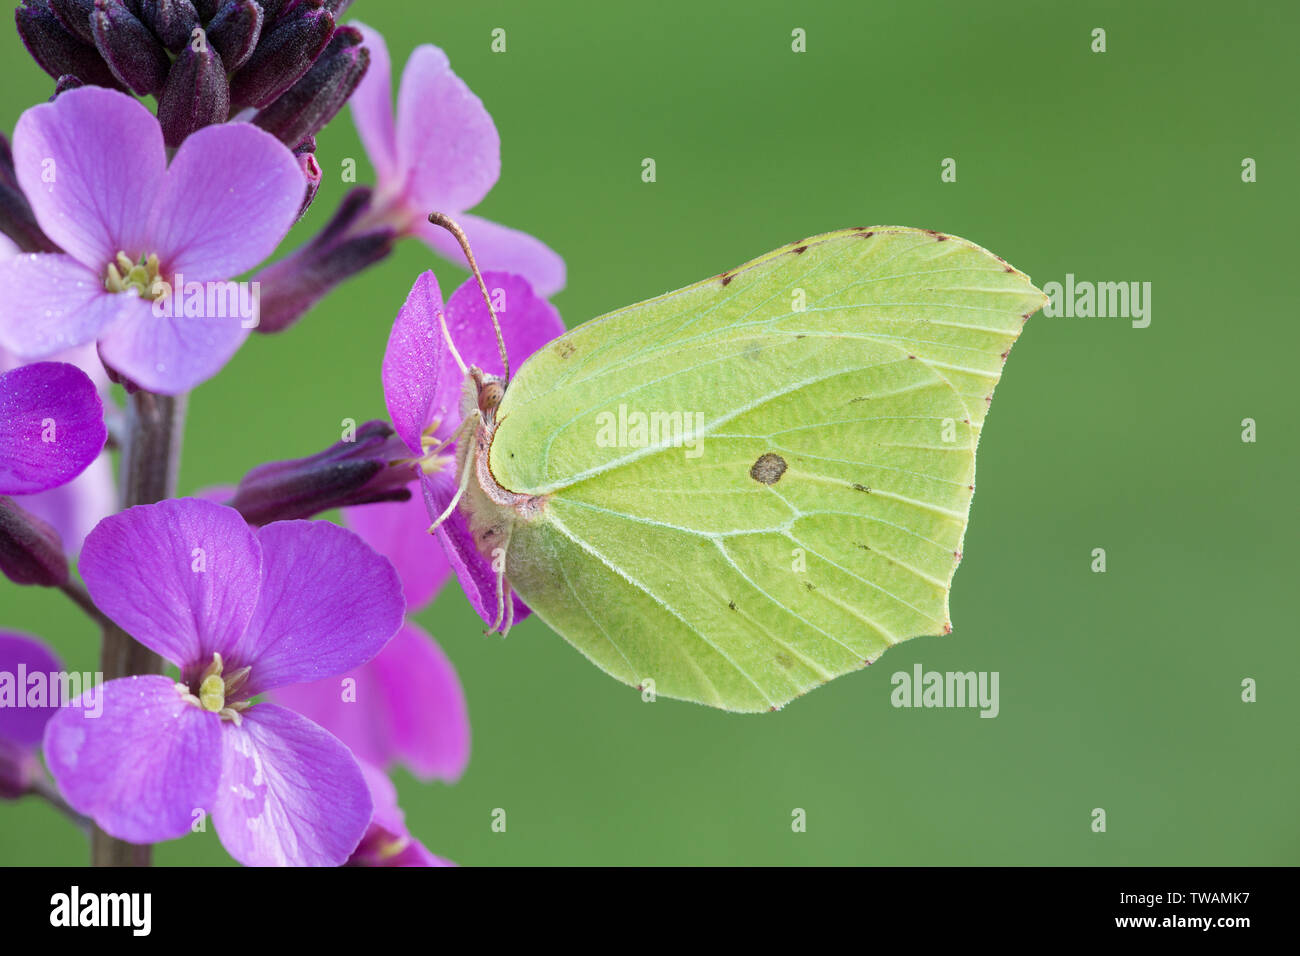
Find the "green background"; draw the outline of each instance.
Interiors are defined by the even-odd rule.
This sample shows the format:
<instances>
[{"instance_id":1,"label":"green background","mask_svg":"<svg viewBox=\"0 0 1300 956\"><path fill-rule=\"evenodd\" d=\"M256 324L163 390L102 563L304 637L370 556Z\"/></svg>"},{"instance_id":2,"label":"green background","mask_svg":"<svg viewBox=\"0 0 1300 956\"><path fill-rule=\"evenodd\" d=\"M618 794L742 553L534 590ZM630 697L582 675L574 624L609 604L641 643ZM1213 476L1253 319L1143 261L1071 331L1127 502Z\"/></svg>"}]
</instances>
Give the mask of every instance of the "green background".
<instances>
[{"instance_id":1,"label":"green background","mask_svg":"<svg viewBox=\"0 0 1300 956\"><path fill-rule=\"evenodd\" d=\"M454 787L396 776L412 831L434 850L465 864L1289 864L1300 862L1295 682L1300 652L1290 611L1296 555L1294 392L1296 156L1296 5L1163 3L657 4L403 3L358 0L351 12L385 33L398 68L416 42L438 43L494 116L503 140L503 178L477 212L540 236L567 258L569 285L555 300L569 325L718 272L792 240L849 225L903 224L954 232L999 253L1036 280L1151 281L1152 325L1136 330L1124 319L1033 317L1008 366L979 448L979 488L952 599L953 635L906 642L868 670L839 679L774 715L738 716L662 699L652 704L602 674L536 619L490 639L453 583L419 618L453 658L467 691L475 742L468 772ZM392 318L417 273L433 264L446 291L465 277L412 240L380 266L342 287L288 334L252 339L225 371L193 394L180 489L233 481L258 462L307 454L337 440L340 419L384 417L378 367ZM1000 672L1001 715L890 707L891 673L925 669ZM76 669L95 667L95 633L59 595L0 583L3 626L45 635ZM42 803L0 806L0 862L77 864L88 858L82 838ZM345 114L319 138L326 183L289 249L318 229L346 188L338 174L345 156L369 168ZM52 84L2 30L0 125L10 130L23 107L48 97ZM211 832L158 847L161 864L229 863ZM508 52L489 51L491 28L507 29ZM1258 160L1258 183L1242 183L1242 158ZM1107 29L1107 53L1090 52L1093 27ZM944 157L957 159L957 183L939 181ZM791 52L792 28L807 30L807 53ZM656 159L657 183L641 182L642 158ZM1241 682L1258 681L1258 703L1242 703ZM1096 547L1107 549L1107 573L1089 570ZM507 832L491 832L492 809L507 810ZM1240 440L1245 417L1258 421L1258 442ZM1107 811L1107 833L1090 830L1095 807ZM793 809L806 810L807 832L791 832Z\"/></svg>"}]
</instances>

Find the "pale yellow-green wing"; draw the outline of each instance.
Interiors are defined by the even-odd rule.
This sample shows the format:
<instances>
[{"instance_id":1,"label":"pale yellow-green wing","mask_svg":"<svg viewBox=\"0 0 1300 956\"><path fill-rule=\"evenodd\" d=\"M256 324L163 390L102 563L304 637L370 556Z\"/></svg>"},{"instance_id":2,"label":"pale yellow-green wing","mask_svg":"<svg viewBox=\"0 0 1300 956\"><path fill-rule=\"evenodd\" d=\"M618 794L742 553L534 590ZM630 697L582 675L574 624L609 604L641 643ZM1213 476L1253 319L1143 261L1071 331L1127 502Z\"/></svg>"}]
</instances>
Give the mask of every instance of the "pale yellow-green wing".
<instances>
[{"instance_id":1,"label":"pale yellow-green wing","mask_svg":"<svg viewBox=\"0 0 1300 956\"><path fill-rule=\"evenodd\" d=\"M513 491L548 496L540 519L515 526L506 562L510 582L539 617L615 678L669 696L738 711L771 710L827 680L871 662L894 642L949 631L948 593L960 552L972 495L977 438L1009 348L1044 298L1025 275L971 242L933 232L896 227L874 227L827 234L788 246L722 275L579 326L531 357L512 382L501 405L489 462L498 483Z\"/></svg>"}]
</instances>

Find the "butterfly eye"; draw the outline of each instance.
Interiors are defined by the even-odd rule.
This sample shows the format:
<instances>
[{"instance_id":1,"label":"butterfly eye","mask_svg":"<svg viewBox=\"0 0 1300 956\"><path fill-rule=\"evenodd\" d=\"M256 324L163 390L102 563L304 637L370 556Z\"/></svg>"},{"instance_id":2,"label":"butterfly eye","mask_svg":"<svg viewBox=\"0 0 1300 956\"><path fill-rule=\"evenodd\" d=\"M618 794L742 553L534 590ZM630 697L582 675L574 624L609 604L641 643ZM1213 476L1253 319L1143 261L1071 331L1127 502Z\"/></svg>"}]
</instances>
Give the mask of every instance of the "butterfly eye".
<instances>
[{"instance_id":1,"label":"butterfly eye","mask_svg":"<svg viewBox=\"0 0 1300 956\"><path fill-rule=\"evenodd\" d=\"M493 380L484 382L480 387L478 395L479 410L485 417L490 418L501 401L504 394L504 388L501 382Z\"/></svg>"}]
</instances>

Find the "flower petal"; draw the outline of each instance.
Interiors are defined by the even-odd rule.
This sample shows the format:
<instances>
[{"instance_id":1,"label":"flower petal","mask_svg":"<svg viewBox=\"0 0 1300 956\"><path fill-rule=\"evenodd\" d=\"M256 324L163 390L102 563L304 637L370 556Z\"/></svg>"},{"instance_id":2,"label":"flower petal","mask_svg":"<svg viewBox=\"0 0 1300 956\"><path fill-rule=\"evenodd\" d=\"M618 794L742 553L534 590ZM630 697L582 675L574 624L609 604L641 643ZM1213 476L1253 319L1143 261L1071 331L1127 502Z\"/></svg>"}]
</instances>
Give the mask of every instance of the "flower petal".
<instances>
[{"instance_id":1,"label":"flower petal","mask_svg":"<svg viewBox=\"0 0 1300 956\"><path fill-rule=\"evenodd\" d=\"M523 277L505 272L484 272L483 279L494 300L512 370L517 371L531 354L564 332L564 326L556 309L546 300L538 297ZM471 278L456 289L446 303L445 314L450 336L465 363L497 375L503 372L499 349L490 314L476 281ZM442 358L442 367L437 379L438 391L433 400L434 407L458 408L463 379L449 352ZM459 419L458 414L439 429L439 435L449 437Z\"/></svg>"},{"instance_id":2,"label":"flower petal","mask_svg":"<svg viewBox=\"0 0 1300 956\"><path fill-rule=\"evenodd\" d=\"M14 681L13 692L16 698L6 702L0 695L0 741L12 742L24 748L33 748L40 743L46 723L59 708L60 701L49 704L50 697L46 694L47 706L27 706L28 699L26 681L20 683L17 676L20 665L28 676L39 673L48 675L62 671L62 665L53 651L36 638L15 632L0 631L0 675L6 675Z\"/></svg>"},{"instance_id":3,"label":"flower petal","mask_svg":"<svg viewBox=\"0 0 1300 956\"><path fill-rule=\"evenodd\" d=\"M429 603L440 590L450 571L444 553L433 535L428 533L429 517L418 491L405 501L381 502L342 509L344 523L372 548L392 562L401 580L408 613L414 613Z\"/></svg>"},{"instance_id":4,"label":"flower petal","mask_svg":"<svg viewBox=\"0 0 1300 956\"><path fill-rule=\"evenodd\" d=\"M149 237L170 281L179 272L191 280L224 280L253 268L272 253L291 227L303 202L306 185L297 162L290 150L270 134L248 123L229 123L205 127L186 138L168 169L150 221Z\"/></svg>"},{"instance_id":5,"label":"flower petal","mask_svg":"<svg viewBox=\"0 0 1300 956\"><path fill-rule=\"evenodd\" d=\"M213 807L221 765L221 718L186 701L174 681L158 674L111 680L79 699L84 706L62 707L47 725L44 740L45 759L62 795L75 810L89 816L110 835L129 842L146 843L178 837L190 831L196 811Z\"/></svg>"},{"instance_id":6,"label":"flower petal","mask_svg":"<svg viewBox=\"0 0 1300 956\"><path fill-rule=\"evenodd\" d=\"M500 140L494 124L482 102L451 69L445 52L427 43L414 49L404 69L397 101L396 137L399 166L406 173L405 194L409 208L422 219L435 209L453 215L478 204L497 180L500 169Z\"/></svg>"},{"instance_id":7,"label":"flower petal","mask_svg":"<svg viewBox=\"0 0 1300 956\"><path fill-rule=\"evenodd\" d=\"M252 618L258 600L262 562L261 545L236 510L205 501L186 497L132 508L103 520L85 540L79 569L97 606L135 639L182 668L209 663L215 651L231 660L237 643Z\"/></svg>"},{"instance_id":8,"label":"flower petal","mask_svg":"<svg viewBox=\"0 0 1300 956\"><path fill-rule=\"evenodd\" d=\"M470 731L463 690L452 664L431 636L409 620L375 659L341 677L276 690L274 700L298 712L337 736L362 761L382 768L401 761L421 780L440 779L454 783L463 773L469 759ZM344 694L344 681L351 680Z\"/></svg>"},{"instance_id":9,"label":"flower petal","mask_svg":"<svg viewBox=\"0 0 1300 956\"><path fill-rule=\"evenodd\" d=\"M246 340L250 332L240 317L206 317L155 315L154 304L134 299L138 306L105 332L101 341L101 355L107 364L146 390L166 394L182 394L215 375Z\"/></svg>"},{"instance_id":10,"label":"flower petal","mask_svg":"<svg viewBox=\"0 0 1300 956\"><path fill-rule=\"evenodd\" d=\"M380 188L394 180L398 174L396 138L391 83L391 62L385 41L377 31L357 21L349 23L361 31L370 59L368 68L348 101L357 131L374 168Z\"/></svg>"},{"instance_id":11,"label":"flower petal","mask_svg":"<svg viewBox=\"0 0 1300 956\"><path fill-rule=\"evenodd\" d=\"M44 362L23 366L0 375L0 494L30 494L63 485L81 473L99 456L107 438L102 402L92 380L73 364Z\"/></svg>"},{"instance_id":12,"label":"flower petal","mask_svg":"<svg viewBox=\"0 0 1300 956\"><path fill-rule=\"evenodd\" d=\"M414 454L421 455L421 436L433 418L458 418L459 392L451 405L444 407L434 406L434 399L439 391L439 375L449 362L458 388L463 379L453 360L448 355L439 320L442 309L441 293L434 272L426 271L418 277L397 315L389 337L382 365L382 378L386 404L395 430Z\"/></svg>"},{"instance_id":13,"label":"flower petal","mask_svg":"<svg viewBox=\"0 0 1300 956\"><path fill-rule=\"evenodd\" d=\"M318 680L346 672L373 658L401 627L405 607L399 578L391 563L366 545L356 534L329 522L296 520L271 523L257 531L263 553L261 595L256 612L231 658L252 667L246 690L250 695L286 685Z\"/></svg>"},{"instance_id":14,"label":"flower petal","mask_svg":"<svg viewBox=\"0 0 1300 956\"><path fill-rule=\"evenodd\" d=\"M259 704L244 713L241 725L224 724L221 786L213 809L213 820L222 843L234 858L245 865L337 866L345 862L365 832L373 810L367 786L355 758L337 739L304 718L273 704Z\"/></svg>"},{"instance_id":15,"label":"flower petal","mask_svg":"<svg viewBox=\"0 0 1300 956\"><path fill-rule=\"evenodd\" d=\"M412 837L406 827L404 814L398 805L396 789L386 774L369 764L361 761L361 768L368 786L374 807L370 824L362 840L348 861L348 865L396 867L435 866L456 866L452 862L439 858Z\"/></svg>"},{"instance_id":16,"label":"flower petal","mask_svg":"<svg viewBox=\"0 0 1300 956\"><path fill-rule=\"evenodd\" d=\"M489 560L478 551L463 511L458 507L437 530L438 538L470 604L488 626L497 622L497 577ZM445 472L423 478L425 500L429 514L435 518L445 510L455 492L454 478ZM512 593L514 604L514 622L518 624L532 612L517 595Z\"/></svg>"},{"instance_id":17,"label":"flower petal","mask_svg":"<svg viewBox=\"0 0 1300 956\"><path fill-rule=\"evenodd\" d=\"M121 316L134 310L147 309L147 304L131 294L114 294L106 292L102 278L68 255L32 253L12 258L0 264L0 286L5 292L0 298L0 346L24 359L46 358L68 348L92 342Z\"/></svg>"},{"instance_id":18,"label":"flower petal","mask_svg":"<svg viewBox=\"0 0 1300 956\"><path fill-rule=\"evenodd\" d=\"M14 129L13 150L16 176L41 228L58 246L93 270L105 268L119 250L138 257L144 250L147 222L166 164L162 133L154 116L140 103L124 93L86 85L60 94L54 101L25 110Z\"/></svg>"},{"instance_id":19,"label":"flower petal","mask_svg":"<svg viewBox=\"0 0 1300 956\"><path fill-rule=\"evenodd\" d=\"M549 297L563 289L566 283L566 267L563 258L542 241L531 235L467 213L462 213L455 218L465 232L480 269L517 273L528 280L538 295ZM446 230L430 223L420 216L414 228L415 233L437 253L467 269L468 263L456 239Z\"/></svg>"}]
</instances>

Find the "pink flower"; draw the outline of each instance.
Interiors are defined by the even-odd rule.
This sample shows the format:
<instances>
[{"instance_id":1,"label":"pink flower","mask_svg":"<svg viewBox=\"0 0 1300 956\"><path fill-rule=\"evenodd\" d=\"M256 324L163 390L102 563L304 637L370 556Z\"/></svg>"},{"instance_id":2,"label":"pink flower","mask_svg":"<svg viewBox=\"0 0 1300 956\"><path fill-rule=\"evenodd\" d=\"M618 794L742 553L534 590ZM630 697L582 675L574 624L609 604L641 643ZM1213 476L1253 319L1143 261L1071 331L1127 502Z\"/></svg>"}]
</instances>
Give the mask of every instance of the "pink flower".
<instances>
[{"instance_id":1,"label":"pink flower","mask_svg":"<svg viewBox=\"0 0 1300 956\"><path fill-rule=\"evenodd\" d=\"M452 235L426 221L430 212L441 211L457 220L468 236L480 267L513 272L525 277L540 296L549 297L565 286L565 261L541 241L529 235L465 212L482 201L500 174L500 141L495 125L480 100L450 68L447 56L439 48L425 44L416 48L404 67L394 117L389 53L381 35L361 23L352 24L364 34L371 65L349 101L356 127L377 174L375 216L393 222L401 232L417 235L435 251L461 265L468 265Z\"/></svg>"},{"instance_id":2,"label":"pink flower","mask_svg":"<svg viewBox=\"0 0 1300 956\"><path fill-rule=\"evenodd\" d=\"M28 109L17 122L13 142L15 173L41 228L65 252L22 254L0 265L0 345L27 361L97 340L104 363L143 388L160 393L182 393L217 373L249 334L248 318L223 307L217 315L158 314L170 288L182 276L186 293L194 282L210 300L215 286L255 266L273 251L295 220L306 189L295 156L274 137L246 123L211 126L189 136L168 164L159 123L145 107L121 92L85 86L61 94L52 102Z\"/></svg>"}]
</instances>

